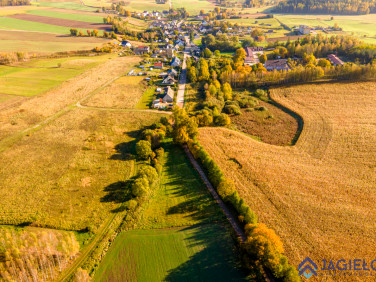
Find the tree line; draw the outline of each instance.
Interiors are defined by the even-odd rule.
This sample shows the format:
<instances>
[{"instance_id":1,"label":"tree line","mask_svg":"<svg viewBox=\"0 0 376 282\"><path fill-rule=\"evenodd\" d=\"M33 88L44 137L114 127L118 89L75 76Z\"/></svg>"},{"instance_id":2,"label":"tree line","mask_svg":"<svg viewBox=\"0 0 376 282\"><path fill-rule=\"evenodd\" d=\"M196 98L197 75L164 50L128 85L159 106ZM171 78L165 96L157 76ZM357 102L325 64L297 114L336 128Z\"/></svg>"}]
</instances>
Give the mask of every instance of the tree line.
<instances>
[{"instance_id":1,"label":"tree line","mask_svg":"<svg viewBox=\"0 0 376 282\"><path fill-rule=\"evenodd\" d=\"M181 145L187 145L195 158L200 162L206 172L210 181L216 189L220 197L237 212L239 221L243 223L247 238L246 242L240 247L243 254L242 259L243 264L250 273L251 278L258 281L264 280L265 269L270 270L276 278L282 281L300 281L298 273L294 267L289 264L287 259L284 255L283 245L280 239L273 230L258 222L257 216L240 196L236 190L235 184L224 176L224 174L219 167L204 149L197 141L198 127L195 117L191 117L182 109L175 108L173 116L174 122L173 135L174 143Z\"/></svg>"},{"instance_id":2,"label":"tree line","mask_svg":"<svg viewBox=\"0 0 376 282\"><path fill-rule=\"evenodd\" d=\"M26 5L30 5L30 1L28 0L0 0L0 6L17 6Z\"/></svg>"},{"instance_id":3,"label":"tree line","mask_svg":"<svg viewBox=\"0 0 376 282\"><path fill-rule=\"evenodd\" d=\"M277 6L274 9L275 12L284 13L293 13L316 14L329 14L352 15L360 15L372 13L376 13L376 0L353 0L349 1L343 0L332 0L328 1L324 0L289 0L279 2Z\"/></svg>"}]
</instances>

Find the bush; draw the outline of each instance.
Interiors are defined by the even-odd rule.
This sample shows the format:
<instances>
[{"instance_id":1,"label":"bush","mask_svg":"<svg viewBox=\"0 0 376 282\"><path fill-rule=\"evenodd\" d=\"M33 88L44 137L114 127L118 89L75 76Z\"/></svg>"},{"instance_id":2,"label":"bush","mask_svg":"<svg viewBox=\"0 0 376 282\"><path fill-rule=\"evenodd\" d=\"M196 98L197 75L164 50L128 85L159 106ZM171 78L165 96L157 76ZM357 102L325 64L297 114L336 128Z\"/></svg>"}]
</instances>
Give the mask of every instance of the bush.
<instances>
[{"instance_id":1,"label":"bush","mask_svg":"<svg viewBox=\"0 0 376 282\"><path fill-rule=\"evenodd\" d=\"M126 209L131 210L131 211L135 210L138 204L138 202L137 201L132 199L132 200L127 201L125 204Z\"/></svg>"},{"instance_id":2,"label":"bush","mask_svg":"<svg viewBox=\"0 0 376 282\"><path fill-rule=\"evenodd\" d=\"M253 95L258 98L267 97L267 92L261 89L257 89L254 93Z\"/></svg>"},{"instance_id":3,"label":"bush","mask_svg":"<svg viewBox=\"0 0 376 282\"><path fill-rule=\"evenodd\" d=\"M142 160L147 160L150 156L152 152L151 145L151 143L145 140L140 140L136 145L136 153L138 158Z\"/></svg>"},{"instance_id":4,"label":"bush","mask_svg":"<svg viewBox=\"0 0 376 282\"><path fill-rule=\"evenodd\" d=\"M241 99L238 101L240 108L252 108L258 105L258 101L256 99L252 98L247 98L249 99Z\"/></svg>"},{"instance_id":5,"label":"bush","mask_svg":"<svg viewBox=\"0 0 376 282\"><path fill-rule=\"evenodd\" d=\"M147 179L148 183L149 188L150 187L155 184L158 179L158 174L155 168L151 166L147 165L141 167L138 173L138 177Z\"/></svg>"},{"instance_id":6,"label":"bush","mask_svg":"<svg viewBox=\"0 0 376 282\"><path fill-rule=\"evenodd\" d=\"M222 114L219 115L214 117L214 123L219 126L226 126L230 124L231 122L231 121L227 114L222 113Z\"/></svg>"},{"instance_id":7,"label":"bush","mask_svg":"<svg viewBox=\"0 0 376 282\"><path fill-rule=\"evenodd\" d=\"M149 182L147 178L145 177L139 177L141 178L137 178L132 184L131 188L132 194L136 197L142 197L146 195L148 193L149 189Z\"/></svg>"},{"instance_id":8,"label":"bush","mask_svg":"<svg viewBox=\"0 0 376 282\"><path fill-rule=\"evenodd\" d=\"M217 191L220 196L223 200L228 201L230 200L231 195L233 195L235 191L235 185L232 181L225 179L226 180L222 180L217 187Z\"/></svg>"},{"instance_id":9,"label":"bush","mask_svg":"<svg viewBox=\"0 0 376 282\"><path fill-rule=\"evenodd\" d=\"M239 106L233 105L226 105L223 109L224 112L231 115L241 115L241 112Z\"/></svg>"},{"instance_id":10,"label":"bush","mask_svg":"<svg viewBox=\"0 0 376 282\"><path fill-rule=\"evenodd\" d=\"M256 110L265 112L269 110L265 107L263 106L261 106L254 109Z\"/></svg>"},{"instance_id":11,"label":"bush","mask_svg":"<svg viewBox=\"0 0 376 282\"><path fill-rule=\"evenodd\" d=\"M160 163L163 159L164 155L164 149L161 147L155 150L156 157Z\"/></svg>"}]
</instances>

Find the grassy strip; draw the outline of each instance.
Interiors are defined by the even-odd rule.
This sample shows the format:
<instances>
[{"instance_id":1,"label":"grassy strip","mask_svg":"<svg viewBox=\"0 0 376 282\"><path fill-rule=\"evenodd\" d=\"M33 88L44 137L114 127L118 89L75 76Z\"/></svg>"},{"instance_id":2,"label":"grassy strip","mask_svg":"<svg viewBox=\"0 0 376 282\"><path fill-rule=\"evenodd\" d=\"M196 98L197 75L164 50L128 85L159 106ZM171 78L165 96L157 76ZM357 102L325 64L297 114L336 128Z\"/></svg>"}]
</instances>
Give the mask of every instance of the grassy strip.
<instances>
[{"instance_id":1,"label":"grassy strip","mask_svg":"<svg viewBox=\"0 0 376 282\"><path fill-rule=\"evenodd\" d=\"M153 101L153 97L155 93L155 87L148 87L145 91L143 95L136 106L136 109L150 109L151 105Z\"/></svg>"}]
</instances>

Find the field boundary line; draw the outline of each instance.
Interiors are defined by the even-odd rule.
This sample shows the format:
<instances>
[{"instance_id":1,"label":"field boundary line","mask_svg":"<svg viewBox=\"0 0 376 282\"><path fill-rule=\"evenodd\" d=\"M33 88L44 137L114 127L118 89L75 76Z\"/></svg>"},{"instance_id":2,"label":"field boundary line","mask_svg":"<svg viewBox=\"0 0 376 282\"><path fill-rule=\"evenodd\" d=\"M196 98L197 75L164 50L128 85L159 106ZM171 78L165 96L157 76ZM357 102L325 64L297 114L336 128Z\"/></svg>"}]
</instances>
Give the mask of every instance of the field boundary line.
<instances>
[{"instance_id":1,"label":"field boundary line","mask_svg":"<svg viewBox=\"0 0 376 282\"><path fill-rule=\"evenodd\" d=\"M101 107L85 106L80 104L82 103L78 102L76 104L77 108L89 110L106 111L131 112L148 112L158 114L165 114L170 115L173 113L171 112L165 111L161 111L144 109L118 108L113 108Z\"/></svg>"},{"instance_id":2,"label":"field boundary line","mask_svg":"<svg viewBox=\"0 0 376 282\"><path fill-rule=\"evenodd\" d=\"M208 189L210 193L221 209L230 223L235 232L240 239L243 244L245 242L247 238L244 232L237 222L237 221L232 214L213 187L206 175L199 164L194 158L187 145L184 145L184 150L195 170L199 173L200 177Z\"/></svg>"}]
</instances>

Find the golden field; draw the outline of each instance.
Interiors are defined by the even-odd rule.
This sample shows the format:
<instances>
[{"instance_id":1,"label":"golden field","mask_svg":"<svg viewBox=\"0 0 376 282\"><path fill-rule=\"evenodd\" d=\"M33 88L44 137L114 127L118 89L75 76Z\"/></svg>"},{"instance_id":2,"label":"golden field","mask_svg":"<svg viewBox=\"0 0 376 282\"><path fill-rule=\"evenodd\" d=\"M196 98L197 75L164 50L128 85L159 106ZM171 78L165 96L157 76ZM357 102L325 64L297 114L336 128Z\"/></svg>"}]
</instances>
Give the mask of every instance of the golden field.
<instances>
[{"instance_id":1,"label":"golden field","mask_svg":"<svg viewBox=\"0 0 376 282\"><path fill-rule=\"evenodd\" d=\"M286 254L292 264L297 267L307 255L322 266L321 259L365 259L369 262L374 259L374 251L376 244L374 216L376 212L376 124L376 82L365 83L334 83L305 85L281 88L271 90L271 97L281 104L293 110L303 118L304 122L303 130L295 146L289 147L281 147L259 142L240 133L222 128L200 128L199 137L200 142L219 165L227 177L235 181L238 191L259 217L259 221L265 223L276 231L283 241Z\"/></svg>"}]
</instances>

